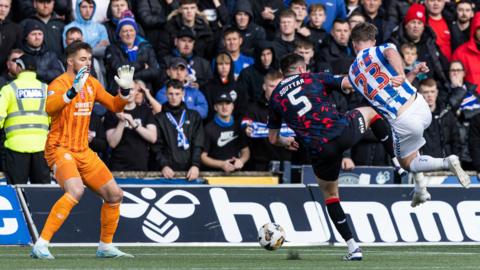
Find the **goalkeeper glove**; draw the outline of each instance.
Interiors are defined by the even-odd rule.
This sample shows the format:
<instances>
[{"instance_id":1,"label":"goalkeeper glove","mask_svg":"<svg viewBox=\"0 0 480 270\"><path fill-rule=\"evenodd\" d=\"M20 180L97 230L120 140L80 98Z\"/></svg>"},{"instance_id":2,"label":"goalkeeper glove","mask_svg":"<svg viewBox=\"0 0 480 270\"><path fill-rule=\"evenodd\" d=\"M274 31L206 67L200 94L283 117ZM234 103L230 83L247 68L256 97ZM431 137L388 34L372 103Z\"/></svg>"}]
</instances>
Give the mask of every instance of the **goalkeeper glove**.
<instances>
[{"instance_id":1,"label":"goalkeeper glove","mask_svg":"<svg viewBox=\"0 0 480 270\"><path fill-rule=\"evenodd\" d=\"M125 97L129 95L131 89L133 88L134 84L133 77L135 69L132 65L132 67L128 65L124 65L117 69L117 74L114 78L116 82L119 86L121 95Z\"/></svg>"},{"instance_id":2,"label":"goalkeeper glove","mask_svg":"<svg viewBox=\"0 0 480 270\"><path fill-rule=\"evenodd\" d=\"M72 88L71 88L67 91L66 95L69 99L73 99L77 94L79 92L82 90L85 83L88 78L89 74L89 66L85 66L79 70L76 75L73 84Z\"/></svg>"}]
</instances>

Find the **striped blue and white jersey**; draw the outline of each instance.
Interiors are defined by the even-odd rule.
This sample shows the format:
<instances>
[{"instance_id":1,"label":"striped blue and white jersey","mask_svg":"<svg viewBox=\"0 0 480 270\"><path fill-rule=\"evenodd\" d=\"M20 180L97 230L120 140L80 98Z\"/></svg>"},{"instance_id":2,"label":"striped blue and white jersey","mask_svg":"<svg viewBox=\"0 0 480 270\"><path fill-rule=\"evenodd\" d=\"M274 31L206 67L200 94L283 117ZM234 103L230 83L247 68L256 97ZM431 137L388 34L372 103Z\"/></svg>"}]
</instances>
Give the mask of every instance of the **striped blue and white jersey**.
<instances>
[{"instance_id":1,"label":"striped blue and white jersey","mask_svg":"<svg viewBox=\"0 0 480 270\"><path fill-rule=\"evenodd\" d=\"M392 119L396 119L399 108L407 102L412 95L416 93L416 89L406 79L403 84L398 87L393 87L389 79L398 75L385 57L383 51L388 48L396 49L395 44L387 43L382 45L365 49L358 53L356 58L350 68L348 76L350 82L355 90L363 95L371 104L375 108L385 116Z\"/></svg>"}]
</instances>

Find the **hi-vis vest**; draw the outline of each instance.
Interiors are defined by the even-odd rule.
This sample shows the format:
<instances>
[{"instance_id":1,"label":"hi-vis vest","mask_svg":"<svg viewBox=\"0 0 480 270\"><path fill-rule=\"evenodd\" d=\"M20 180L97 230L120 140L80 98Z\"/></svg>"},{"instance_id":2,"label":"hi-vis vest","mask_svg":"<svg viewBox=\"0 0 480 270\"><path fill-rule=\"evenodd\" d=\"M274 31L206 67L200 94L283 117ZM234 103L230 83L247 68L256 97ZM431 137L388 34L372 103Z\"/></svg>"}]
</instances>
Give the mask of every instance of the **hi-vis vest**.
<instances>
[{"instance_id":1,"label":"hi-vis vest","mask_svg":"<svg viewBox=\"0 0 480 270\"><path fill-rule=\"evenodd\" d=\"M49 128L49 119L45 109L45 104L47 96L47 85L36 79L36 73L29 71L24 71L18 75L17 79L3 87L0 91L0 128L4 128L6 135L5 147L13 151L25 153L32 153L39 152L44 150Z\"/></svg>"}]
</instances>

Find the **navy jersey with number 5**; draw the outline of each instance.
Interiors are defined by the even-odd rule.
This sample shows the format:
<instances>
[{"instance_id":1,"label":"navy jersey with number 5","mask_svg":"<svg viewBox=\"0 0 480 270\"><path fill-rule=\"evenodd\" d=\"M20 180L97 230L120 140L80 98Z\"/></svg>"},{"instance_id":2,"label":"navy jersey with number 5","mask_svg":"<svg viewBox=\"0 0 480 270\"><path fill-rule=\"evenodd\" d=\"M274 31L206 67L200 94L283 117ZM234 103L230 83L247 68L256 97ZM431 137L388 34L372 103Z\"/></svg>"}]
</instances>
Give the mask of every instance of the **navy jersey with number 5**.
<instances>
[{"instance_id":1,"label":"navy jersey with number 5","mask_svg":"<svg viewBox=\"0 0 480 270\"><path fill-rule=\"evenodd\" d=\"M307 146L312 149L321 149L321 145L327 143L342 134L343 130L347 125L347 121L344 115L338 112L332 102L330 92L335 89L340 89L342 78L326 73L305 73L286 77L280 82L272 93L269 103L270 112L268 122L268 128L273 129L280 129L283 119L288 126L295 131L297 138Z\"/></svg>"}]
</instances>

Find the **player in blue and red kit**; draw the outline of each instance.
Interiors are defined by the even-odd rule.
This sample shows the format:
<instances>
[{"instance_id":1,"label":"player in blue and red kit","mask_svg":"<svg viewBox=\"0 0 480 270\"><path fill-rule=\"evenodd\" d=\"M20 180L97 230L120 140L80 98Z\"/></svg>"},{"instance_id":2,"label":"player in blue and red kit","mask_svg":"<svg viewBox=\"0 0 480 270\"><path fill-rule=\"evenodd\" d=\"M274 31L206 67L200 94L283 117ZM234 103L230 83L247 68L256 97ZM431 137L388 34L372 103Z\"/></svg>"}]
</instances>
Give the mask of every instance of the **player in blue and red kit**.
<instances>
[{"instance_id":1,"label":"player in blue and red kit","mask_svg":"<svg viewBox=\"0 0 480 270\"><path fill-rule=\"evenodd\" d=\"M291 150L295 150L299 147L296 139L304 144L310 153L313 167L320 188L323 194L329 215L338 231L347 243L348 247L348 253L343 259L348 260L361 260L363 256L360 248L353 238L344 212L340 204L338 186L338 179L342 158L342 153L360 140L369 126L378 138L390 138L389 142L392 143L388 124L371 107L364 107L358 108L346 114L339 113L332 102L330 94L332 90L339 89L349 85L346 78L325 73L307 73L305 60L300 55L292 54L286 56L281 63L282 72L285 76L273 92L269 101L270 112L268 121L269 139L272 144L285 147ZM282 137L279 132L283 121L295 131L296 137Z\"/></svg>"}]
</instances>

